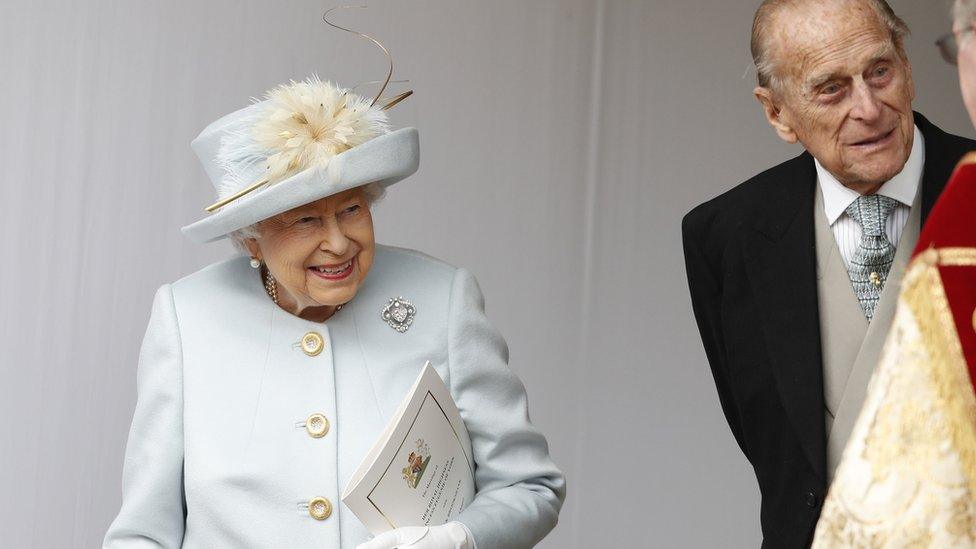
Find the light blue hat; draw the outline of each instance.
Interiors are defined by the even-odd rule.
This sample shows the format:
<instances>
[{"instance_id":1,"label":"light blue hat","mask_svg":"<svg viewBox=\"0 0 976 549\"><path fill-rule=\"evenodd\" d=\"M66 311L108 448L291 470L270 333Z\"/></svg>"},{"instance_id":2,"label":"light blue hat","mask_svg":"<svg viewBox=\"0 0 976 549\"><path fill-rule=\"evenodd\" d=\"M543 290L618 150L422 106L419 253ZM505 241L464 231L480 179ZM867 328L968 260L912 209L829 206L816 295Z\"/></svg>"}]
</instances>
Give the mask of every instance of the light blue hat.
<instances>
[{"instance_id":1,"label":"light blue hat","mask_svg":"<svg viewBox=\"0 0 976 549\"><path fill-rule=\"evenodd\" d=\"M265 99L223 117L207 126L191 143L216 191L218 202L209 208L210 215L182 228L183 234L198 242L208 242L220 239L235 231L299 206L369 183L389 186L415 173L419 166L419 135L415 127L390 131L385 109L347 90L314 77L304 81L282 85L269 92Z\"/></svg>"}]
</instances>

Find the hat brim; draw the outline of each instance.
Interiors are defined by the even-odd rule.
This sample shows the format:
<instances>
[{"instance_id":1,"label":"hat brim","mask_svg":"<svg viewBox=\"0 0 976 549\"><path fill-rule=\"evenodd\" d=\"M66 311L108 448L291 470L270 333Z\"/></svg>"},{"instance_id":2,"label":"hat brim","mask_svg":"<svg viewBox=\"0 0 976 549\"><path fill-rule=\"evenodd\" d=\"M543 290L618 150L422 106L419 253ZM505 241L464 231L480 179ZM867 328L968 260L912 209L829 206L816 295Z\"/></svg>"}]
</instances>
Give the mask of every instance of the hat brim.
<instances>
[{"instance_id":1,"label":"hat brim","mask_svg":"<svg viewBox=\"0 0 976 549\"><path fill-rule=\"evenodd\" d=\"M403 128L375 138L333 157L325 169L308 169L265 189L257 191L243 197L212 214L181 229L184 235L197 242L204 243L224 238L234 231L247 227L273 216L303 205L365 184L374 183L387 187L415 173L419 167L419 136L416 128Z\"/></svg>"}]
</instances>

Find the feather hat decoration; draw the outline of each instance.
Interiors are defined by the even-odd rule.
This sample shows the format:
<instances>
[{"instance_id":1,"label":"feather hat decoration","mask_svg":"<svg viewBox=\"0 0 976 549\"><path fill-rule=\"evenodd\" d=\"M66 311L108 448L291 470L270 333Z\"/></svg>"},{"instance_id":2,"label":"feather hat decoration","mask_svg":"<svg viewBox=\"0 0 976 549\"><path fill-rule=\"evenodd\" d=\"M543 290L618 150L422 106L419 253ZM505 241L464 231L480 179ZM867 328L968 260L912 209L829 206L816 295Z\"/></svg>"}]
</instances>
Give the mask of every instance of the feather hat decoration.
<instances>
[{"instance_id":1,"label":"feather hat decoration","mask_svg":"<svg viewBox=\"0 0 976 549\"><path fill-rule=\"evenodd\" d=\"M314 76L304 81L281 85L267 93L264 101L259 102L239 129L228 132L222 137L216 161L226 171L217 194L220 199L226 199L262 177L268 187L307 169L322 169L327 167L331 158L390 131L388 117L383 108L370 104L370 100Z\"/></svg>"},{"instance_id":2,"label":"feather hat decoration","mask_svg":"<svg viewBox=\"0 0 976 549\"><path fill-rule=\"evenodd\" d=\"M267 92L263 98L210 124L191 144L201 161L217 193L218 201L206 209L211 215L183 228L184 233L198 241L211 241L285 211L354 187L372 183L388 186L414 173L419 166L419 138L416 128L407 128L391 131L387 111L413 93L408 91L378 103L392 77L393 65L389 51L378 41L367 35L335 25L328 20L329 11L324 15L325 22L336 28L356 34L373 42L383 50L389 61L389 69L379 93L371 100L316 76L282 85Z\"/></svg>"}]
</instances>

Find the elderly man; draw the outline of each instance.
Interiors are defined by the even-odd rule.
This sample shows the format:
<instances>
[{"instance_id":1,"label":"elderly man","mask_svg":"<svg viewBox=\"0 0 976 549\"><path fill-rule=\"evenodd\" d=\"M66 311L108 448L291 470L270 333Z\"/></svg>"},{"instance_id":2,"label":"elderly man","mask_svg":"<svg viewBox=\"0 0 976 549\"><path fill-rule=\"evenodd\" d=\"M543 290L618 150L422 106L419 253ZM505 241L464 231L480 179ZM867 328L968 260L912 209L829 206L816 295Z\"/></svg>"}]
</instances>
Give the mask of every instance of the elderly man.
<instances>
[{"instance_id":1,"label":"elderly man","mask_svg":"<svg viewBox=\"0 0 976 549\"><path fill-rule=\"evenodd\" d=\"M771 126L786 143L801 143L807 152L757 176L688 213L683 224L684 248L693 306L725 415L740 447L755 469L762 496L761 519L765 547L803 547L809 544L828 485L864 398L867 384L893 316L901 276L919 236L919 230L959 158L976 143L946 134L912 110L915 86L903 43L909 29L884 0L765 0L755 15L751 45L760 81L755 93Z\"/></svg>"},{"instance_id":2,"label":"elderly man","mask_svg":"<svg viewBox=\"0 0 976 549\"><path fill-rule=\"evenodd\" d=\"M976 324L976 224L972 219L976 204L976 151L963 157L925 225L903 283L898 308L883 354L869 386L868 394L823 507L814 542L814 549L845 547L879 547L976 548ZM976 42L972 38L976 21L976 0L956 0L954 30L937 42L947 62L958 64L963 95L972 120L976 125Z\"/></svg>"}]
</instances>

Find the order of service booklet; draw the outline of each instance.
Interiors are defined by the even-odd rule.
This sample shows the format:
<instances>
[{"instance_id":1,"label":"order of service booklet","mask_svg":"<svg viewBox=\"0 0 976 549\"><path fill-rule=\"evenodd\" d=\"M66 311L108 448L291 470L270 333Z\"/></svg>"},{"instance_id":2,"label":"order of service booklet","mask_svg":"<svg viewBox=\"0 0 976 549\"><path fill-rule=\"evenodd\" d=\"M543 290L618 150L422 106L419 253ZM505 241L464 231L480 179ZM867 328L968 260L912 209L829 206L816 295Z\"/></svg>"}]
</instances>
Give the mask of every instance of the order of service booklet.
<instances>
[{"instance_id":1,"label":"order of service booklet","mask_svg":"<svg viewBox=\"0 0 976 549\"><path fill-rule=\"evenodd\" d=\"M421 373L385 428L349 481L341 499L374 535L399 527L441 525L453 518L473 499L475 491L470 439L455 402L435 369L427 361Z\"/></svg>"}]
</instances>

